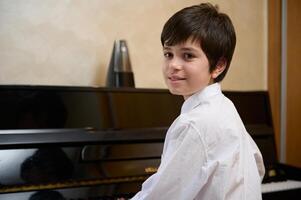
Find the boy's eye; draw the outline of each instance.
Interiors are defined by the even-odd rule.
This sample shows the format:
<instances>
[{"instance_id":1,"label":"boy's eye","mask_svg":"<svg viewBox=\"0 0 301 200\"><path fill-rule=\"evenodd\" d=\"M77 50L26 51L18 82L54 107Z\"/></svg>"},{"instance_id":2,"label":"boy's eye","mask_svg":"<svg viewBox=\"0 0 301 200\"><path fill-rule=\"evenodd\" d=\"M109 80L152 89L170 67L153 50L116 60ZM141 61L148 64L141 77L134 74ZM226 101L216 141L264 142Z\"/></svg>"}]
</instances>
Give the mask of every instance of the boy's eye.
<instances>
[{"instance_id":1,"label":"boy's eye","mask_svg":"<svg viewBox=\"0 0 301 200\"><path fill-rule=\"evenodd\" d=\"M168 52L164 52L164 57L169 58L171 58L173 56L172 53Z\"/></svg>"},{"instance_id":2,"label":"boy's eye","mask_svg":"<svg viewBox=\"0 0 301 200\"><path fill-rule=\"evenodd\" d=\"M194 55L190 53L184 53L184 59L188 59L187 60L194 58Z\"/></svg>"}]
</instances>

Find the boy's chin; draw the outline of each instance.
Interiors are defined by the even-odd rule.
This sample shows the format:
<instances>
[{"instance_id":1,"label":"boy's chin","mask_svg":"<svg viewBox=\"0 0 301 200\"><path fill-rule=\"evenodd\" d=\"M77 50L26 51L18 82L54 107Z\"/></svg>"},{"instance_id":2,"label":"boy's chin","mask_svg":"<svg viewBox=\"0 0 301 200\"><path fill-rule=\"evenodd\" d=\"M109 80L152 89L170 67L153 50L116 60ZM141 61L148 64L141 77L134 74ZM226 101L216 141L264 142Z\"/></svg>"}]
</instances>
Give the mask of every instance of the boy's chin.
<instances>
[{"instance_id":1,"label":"boy's chin","mask_svg":"<svg viewBox=\"0 0 301 200\"><path fill-rule=\"evenodd\" d=\"M169 88L169 92L174 95L179 95L183 96L183 93L180 91Z\"/></svg>"}]
</instances>

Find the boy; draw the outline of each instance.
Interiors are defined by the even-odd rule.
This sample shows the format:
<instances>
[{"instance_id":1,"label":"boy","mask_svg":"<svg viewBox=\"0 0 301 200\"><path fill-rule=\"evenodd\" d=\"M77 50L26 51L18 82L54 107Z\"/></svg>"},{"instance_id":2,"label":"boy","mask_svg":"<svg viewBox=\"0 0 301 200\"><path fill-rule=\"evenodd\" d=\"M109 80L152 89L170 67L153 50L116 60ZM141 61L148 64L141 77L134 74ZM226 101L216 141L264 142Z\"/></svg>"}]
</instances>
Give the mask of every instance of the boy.
<instances>
[{"instance_id":1,"label":"boy","mask_svg":"<svg viewBox=\"0 0 301 200\"><path fill-rule=\"evenodd\" d=\"M175 120L167 132L161 162L158 171L143 183L142 190L134 196L132 200L247 200L261 200L261 180L264 174L264 167L261 154L256 145L247 132L232 102L222 94L219 82L223 80L229 67L235 47L236 39L234 28L230 19L226 14L219 13L217 8L208 3L185 8L173 15L165 24L161 36L161 41L163 46L164 60L163 73L165 81L171 93L177 95L182 95L185 101L182 107L180 116Z\"/></svg>"}]
</instances>

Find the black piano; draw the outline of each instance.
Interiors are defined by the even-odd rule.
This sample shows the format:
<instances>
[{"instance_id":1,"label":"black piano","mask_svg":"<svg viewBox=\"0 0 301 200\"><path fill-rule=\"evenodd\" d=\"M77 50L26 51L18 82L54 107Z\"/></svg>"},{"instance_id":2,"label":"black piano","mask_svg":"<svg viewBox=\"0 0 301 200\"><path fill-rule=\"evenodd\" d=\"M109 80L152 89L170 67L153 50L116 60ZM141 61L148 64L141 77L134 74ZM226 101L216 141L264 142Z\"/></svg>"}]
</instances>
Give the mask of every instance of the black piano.
<instances>
[{"instance_id":1,"label":"black piano","mask_svg":"<svg viewBox=\"0 0 301 200\"><path fill-rule=\"evenodd\" d=\"M82 87L45 86L0 86L0 200L35 200L39 199L48 200L95 200L124 198L129 199L139 190L143 181L156 171L159 164L165 135L169 126L179 113L183 101L182 97L170 95L168 91L163 89L117 89ZM297 199L301 194L301 169L279 163L277 160L269 101L267 92L232 92L226 91L225 93L235 104L245 124L247 129L258 145L264 157L266 172L262 185L263 191L263 199Z\"/></svg>"}]
</instances>

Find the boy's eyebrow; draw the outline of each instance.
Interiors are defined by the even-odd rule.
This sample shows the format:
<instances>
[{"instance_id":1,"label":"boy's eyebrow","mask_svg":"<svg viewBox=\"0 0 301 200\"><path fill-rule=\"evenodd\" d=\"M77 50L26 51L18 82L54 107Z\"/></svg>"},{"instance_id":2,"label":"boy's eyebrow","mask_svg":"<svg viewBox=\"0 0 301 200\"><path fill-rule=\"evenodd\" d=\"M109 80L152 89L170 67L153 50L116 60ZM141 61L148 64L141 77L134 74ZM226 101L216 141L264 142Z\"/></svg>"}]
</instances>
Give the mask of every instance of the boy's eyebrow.
<instances>
[{"instance_id":1,"label":"boy's eyebrow","mask_svg":"<svg viewBox=\"0 0 301 200\"><path fill-rule=\"evenodd\" d=\"M182 48L181 49L181 50L186 51L197 51L197 49L190 47L184 47Z\"/></svg>"},{"instance_id":2,"label":"boy's eyebrow","mask_svg":"<svg viewBox=\"0 0 301 200\"><path fill-rule=\"evenodd\" d=\"M197 51L197 49L192 47L181 47L180 50L183 51ZM172 48L168 46L164 46L163 49L164 50L171 50Z\"/></svg>"}]
</instances>

